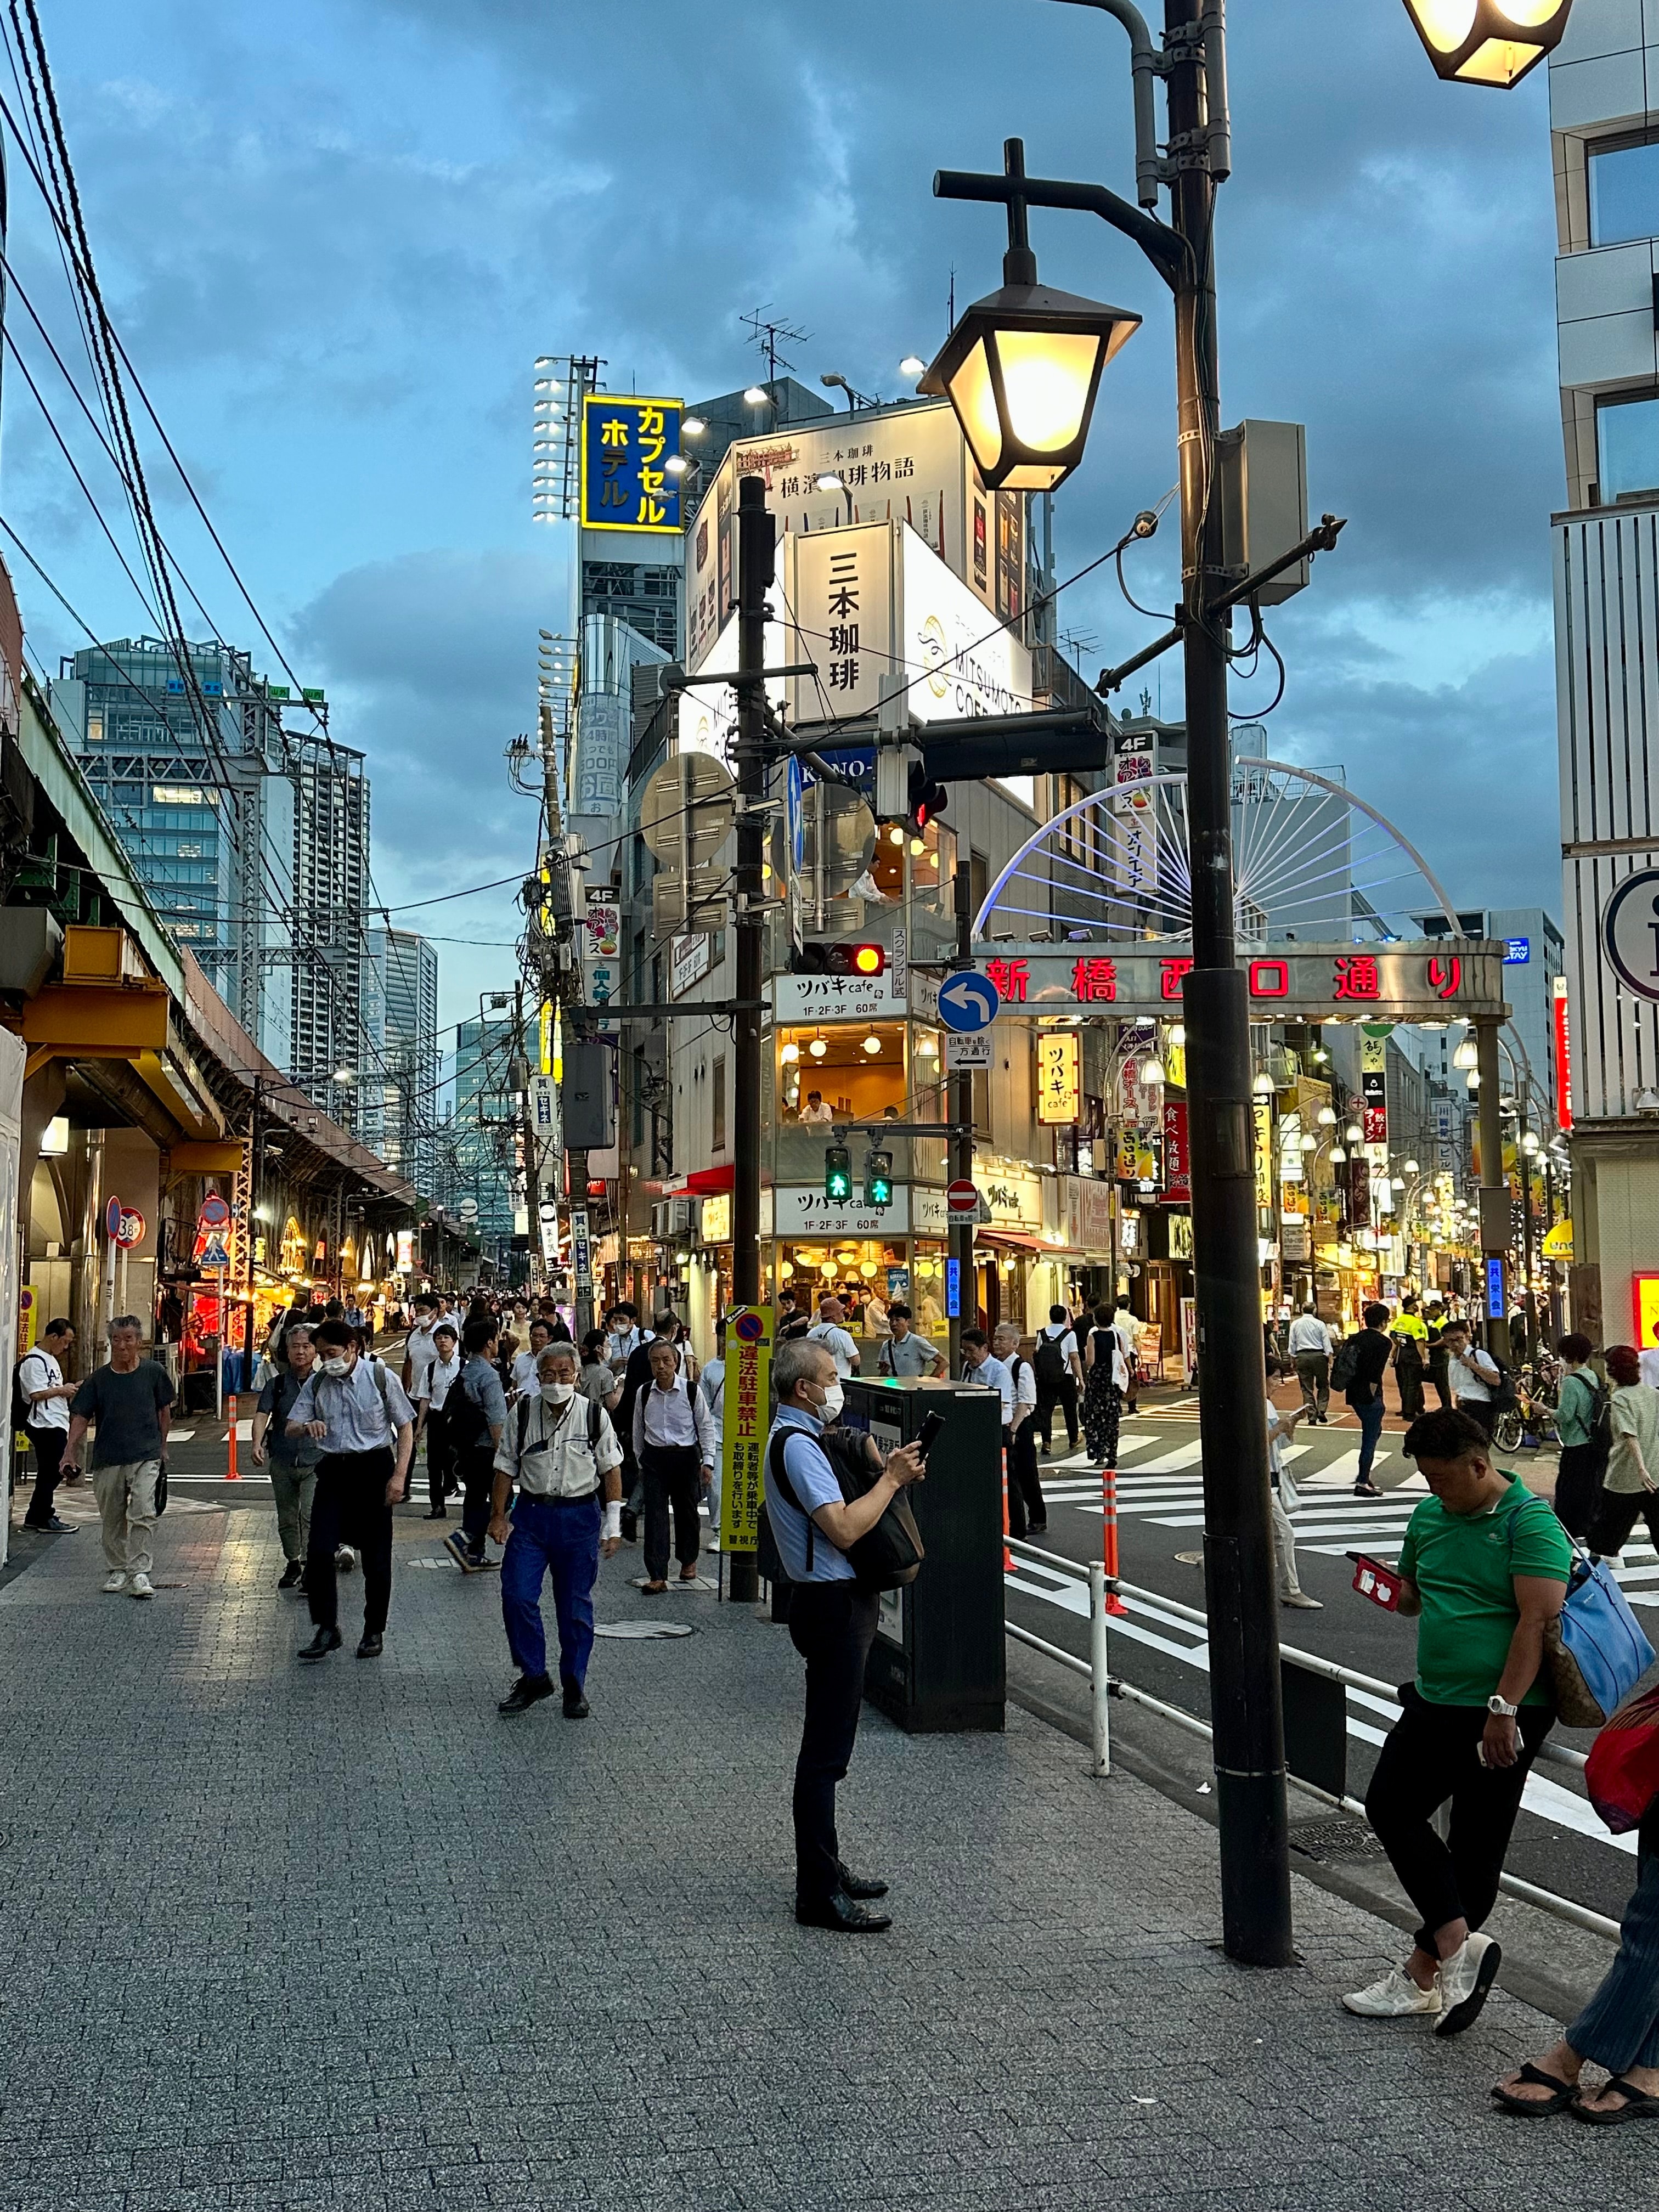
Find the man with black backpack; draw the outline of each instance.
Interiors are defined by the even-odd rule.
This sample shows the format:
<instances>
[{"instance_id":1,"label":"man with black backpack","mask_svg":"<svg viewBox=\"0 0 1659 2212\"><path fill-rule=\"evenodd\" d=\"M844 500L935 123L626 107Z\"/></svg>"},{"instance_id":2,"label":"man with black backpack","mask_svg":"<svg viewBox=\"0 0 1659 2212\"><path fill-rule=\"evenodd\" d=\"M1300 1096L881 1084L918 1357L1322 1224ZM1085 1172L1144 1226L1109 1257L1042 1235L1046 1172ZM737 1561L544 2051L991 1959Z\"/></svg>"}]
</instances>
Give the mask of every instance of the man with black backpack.
<instances>
[{"instance_id":1,"label":"man with black backpack","mask_svg":"<svg viewBox=\"0 0 1659 2212\"><path fill-rule=\"evenodd\" d=\"M848 1553L877 1528L905 1487L922 1477L922 1462L913 1445L893 1450L866 1490L849 1502L822 1442L825 1425L841 1413L842 1385L832 1354L819 1343L800 1339L780 1346L774 1357L773 1378L778 1411L767 1449L767 1516L791 1588L790 1638L806 1663L805 1712L794 1778L793 1808L796 1848L796 1918L800 1923L848 1933L878 1932L890 1925L890 1916L869 1905L888 1890L885 1881L853 1875L841 1860L836 1823L836 1788L847 1773L856 1737L866 1667L878 1616L879 1589L862 1584Z\"/></svg>"},{"instance_id":2,"label":"man with black backpack","mask_svg":"<svg viewBox=\"0 0 1659 2212\"><path fill-rule=\"evenodd\" d=\"M1048 1322L1036 1339L1033 1363L1036 1389L1035 1433L1038 1449L1045 1459L1051 1453L1053 1417L1057 1406L1063 1411L1070 1451L1075 1454L1079 1442L1079 1394L1085 1380L1079 1344L1067 1309L1058 1303L1051 1306Z\"/></svg>"},{"instance_id":3,"label":"man with black backpack","mask_svg":"<svg viewBox=\"0 0 1659 2212\"><path fill-rule=\"evenodd\" d=\"M459 1386L446 1398L447 1442L464 1496L460 1531L446 1535L445 1547L465 1574L481 1571L486 1567L485 1537L492 1516L491 1502L495 1459L506 1427L507 1411L504 1388L495 1364L499 1324L488 1316L465 1324L463 1340L465 1360Z\"/></svg>"},{"instance_id":4,"label":"man with black backpack","mask_svg":"<svg viewBox=\"0 0 1659 2212\"><path fill-rule=\"evenodd\" d=\"M75 1340L75 1331L67 1318L50 1319L38 1344L27 1353L14 1373L12 1428L26 1431L36 1460L37 1477L22 1525L43 1533L70 1533L72 1528L55 1513L54 1497L70 1428L69 1401L76 1395L76 1386L64 1381L64 1364L70 1358Z\"/></svg>"},{"instance_id":5,"label":"man with black backpack","mask_svg":"<svg viewBox=\"0 0 1659 2212\"><path fill-rule=\"evenodd\" d=\"M340 1647L335 1547L343 1536L354 1535L361 1548L364 1583L364 1632L356 1650L359 1659L380 1656L391 1595L393 1506L404 1496L413 1445L415 1412L398 1382L380 1361L361 1355L355 1332L341 1319L323 1321L313 1334L319 1361L300 1390L284 1425L290 1438L309 1436L323 1447L317 1466L305 1572L306 1595L315 1634L297 1656L314 1663Z\"/></svg>"},{"instance_id":6,"label":"man with black backpack","mask_svg":"<svg viewBox=\"0 0 1659 2212\"><path fill-rule=\"evenodd\" d=\"M507 1715L520 1714L553 1693L541 1605L542 1583L551 1575L557 1620L564 1717L572 1720L589 1716L584 1683L593 1639L592 1593L600 1557L612 1555L620 1543L622 1452L605 1407L576 1389L578 1365L574 1346L560 1343L544 1352L536 1390L525 1392L513 1410L507 1438L496 1457L490 1536L506 1547L501 1566L501 1599L506 1633L520 1678L497 1710ZM509 1516L509 1499L515 1483L519 1495Z\"/></svg>"}]
</instances>

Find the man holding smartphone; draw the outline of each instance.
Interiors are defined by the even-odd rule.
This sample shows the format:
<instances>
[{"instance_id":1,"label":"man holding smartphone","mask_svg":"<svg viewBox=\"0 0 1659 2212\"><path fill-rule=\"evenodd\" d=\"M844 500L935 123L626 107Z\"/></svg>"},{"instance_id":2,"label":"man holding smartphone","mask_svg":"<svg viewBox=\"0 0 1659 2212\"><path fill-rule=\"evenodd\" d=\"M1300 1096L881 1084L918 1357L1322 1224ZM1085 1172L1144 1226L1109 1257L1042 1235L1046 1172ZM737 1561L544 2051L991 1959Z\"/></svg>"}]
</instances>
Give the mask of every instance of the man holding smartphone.
<instances>
[{"instance_id":1,"label":"man holding smartphone","mask_svg":"<svg viewBox=\"0 0 1659 2212\"><path fill-rule=\"evenodd\" d=\"M1436 2035L1450 2036L1468 2027L1480 2011L1501 1961L1497 1941L1478 1932L1491 1911L1528 1769L1555 1717L1544 1660L1545 1631L1563 1607L1573 1558L1571 1542L1547 1503L1491 1462L1485 1427L1456 1408L1420 1416L1403 1440L1432 1493L1413 1513L1399 1562L1400 1613L1419 1617L1417 1677L1401 1691L1401 1715L1384 1743L1366 1796L1366 1815L1422 1919L1410 1958L1371 1985L1342 1997L1347 2010L1369 2018L1434 2015ZM1452 1805L1449 1836L1443 1840L1431 1821L1448 1798Z\"/></svg>"},{"instance_id":2,"label":"man holding smartphone","mask_svg":"<svg viewBox=\"0 0 1659 2212\"><path fill-rule=\"evenodd\" d=\"M819 1438L842 1410L842 1389L834 1355L823 1344L803 1338L779 1346L772 1363L777 1414L767 1448L766 1510L783 1566L791 1583L790 1638L805 1662L805 1711L794 1778L793 1808L797 1862L795 1914L799 1923L843 1933L879 1932L890 1925L890 1916L870 1905L887 1893L885 1881L856 1877L841 1860L836 1823L836 1788L850 1765L862 1699L865 1670L877 1623L879 1594L860 1587L846 1552L876 1525L897 1492L922 1476L921 1457L914 1444L889 1455L881 1474L863 1495L848 1504ZM779 1451L793 1499L769 1476L775 1442L781 1437Z\"/></svg>"}]
</instances>

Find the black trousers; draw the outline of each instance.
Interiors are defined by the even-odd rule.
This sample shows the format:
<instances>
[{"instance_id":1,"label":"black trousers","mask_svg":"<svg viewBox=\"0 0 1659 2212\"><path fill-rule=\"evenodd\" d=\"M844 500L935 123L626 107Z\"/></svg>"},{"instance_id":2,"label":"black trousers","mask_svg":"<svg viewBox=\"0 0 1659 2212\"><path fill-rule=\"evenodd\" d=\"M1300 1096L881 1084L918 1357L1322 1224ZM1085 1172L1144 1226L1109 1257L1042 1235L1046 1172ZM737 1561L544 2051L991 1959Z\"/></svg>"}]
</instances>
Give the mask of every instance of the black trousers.
<instances>
[{"instance_id":1,"label":"black trousers","mask_svg":"<svg viewBox=\"0 0 1659 2212\"><path fill-rule=\"evenodd\" d=\"M69 1431L55 1427L39 1429L30 1427L27 1431L36 1460L37 1477L25 1518L25 1525L46 1526L53 1519L55 1491L59 1480L61 1465Z\"/></svg>"},{"instance_id":2,"label":"black trousers","mask_svg":"<svg viewBox=\"0 0 1659 2212\"><path fill-rule=\"evenodd\" d=\"M673 1517L674 1552L683 1567L696 1564L701 1547L699 1510L702 1485L702 1462L696 1446L665 1447L646 1443L640 1461L644 1490L643 1558L648 1578L657 1582L665 1577L670 1553L670 1508Z\"/></svg>"},{"instance_id":3,"label":"black trousers","mask_svg":"<svg viewBox=\"0 0 1659 2212\"><path fill-rule=\"evenodd\" d=\"M454 1483L455 1454L450 1437L446 1408L428 1407L426 1430L428 1475L429 1503L434 1509L442 1506Z\"/></svg>"},{"instance_id":4,"label":"black trousers","mask_svg":"<svg viewBox=\"0 0 1659 2212\"><path fill-rule=\"evenodd\" d=\"M1431 1353L1428 1360L1426 1368L1427 1378L1436 1390L1441 1409L1449 1409L1453 1404L1449 1379L1449 1359L1443 1352L1437 1356Z\"/></svg>"},{"instance_id":5,"label":"black trousers","mask_svg":"<svg viewBox=\"0 0 1659 2212\"><path fill-rule=\"evenodd\" d=\"M1498 1416L1492 1401L1459 1398L1455 1408L1474 1420L1490 1443Z\"/></svg>"},{"instance_id":6,"label":"black trousers","mask_svg":"<svg viewBox=\"0 0 1659 2212\"><path fill-rule=\"evenodd\" d=\"M364 1581L364 1632L383 1633L388 1619L392 1575L392 1508L386 1502L386 1489L394 1472L396 1456L389 1446L374 1451L325 1455L316 1466L317 1481L312 1507L304 1584L313 1626L337 1627L337 1547L343 1541L358 1547Z\"/></svg>"},{"instance_id":7,"label":"black trousers","mask_svg":"<svg viewBox=\"0 0 1659 2212\"><path fill-rule=\"evenodd\" d=\"M1057 1406L1063 1411L1070 1447L1075 1451L1079 1439L1078 1383L1075 1376L1068 1372L1057 1384L1038 1382L1035 1425L1038 1440L1044 1452L1051 1450L1053 1416Z\"/></svg>"},{"instance_id":8,"label":"black trousers","mask_svg":"<svg viewBox=\"0 0 1659 2212\"><path fill-rule=\"evenodd\" d=\"M1425 1410L1425 1365L1420 1360L1401 1364L1396 1355L1395 1370L1401 1400L1401 1416L1409 1423L1419 1418Z\"/></svg>"},{"instance_id":9,"label":"black trousers","mask_svg":"<svg viewBox=\"0 0 1659 2212\"><path fill-rule=\"evenodd\" d=\"M1565 1528L1574 1536L1587 1537L1598 1512L1603 1495L1601 1486L1607 1462L1607 1451L1592 1443L1561 1447L1553 1508Z\"/></svg>"},{"instance_id":10,"label":"black trousers","mask_svg":"<svg viewBox=\"0 0 1659 2212\"><path fill-rule=\"evenodd\" d=\"M1587 1541L1593 1554L1607 1557L1620 1551L1631 1534L1638 1516L1644 1519L1655 1545L1659 1547L1659 1493L1645 1491L1632 1492L1603 1491L1591 1522Z\"/></svg>"},{"instance_id":11,"label":"black trousers","mask_svg":"<svg viewBox=\"0 0 1659 2212\"><path fill-rule=\"evenodd\" d=\"M836 1816L836 1787L847 1773L855 1741L867 1659L876 1627L879 1601L877 1593L861 1591L851 1579L795 1583L791 1587L790 1638L805 1662L805 1711L793 1784L793 1811L796 1844L796 1892L798 1904L821 1905L836 1893L842 1880Z\"/></svg>"},{"instance_id":12,"label":"black trousers","mask_svg":"<svg viewBox=\"0 0 1659 2212\"><path fill-rule=\"evenodd\" d=\"M1006 1482L1010 1535L1022 1539L1027 1535L1030 1522L1046 1523L1047 1512L1038 1474L1034 1419L1030 1415L1017 1429L1002 1431L1007 1468Z\"/></svg>"},{"instance_id":13,"label":"black trousers","mask_svg":"<svg viewBox=\"0 0 1659 2212\"><path fill-rule=\"evenodd\" d=\"M1495 1901L1506 1850L1532 1760L1554 1721L1552 1706L1523 1706L1518 1717L1519 1755L1512 1768L1485 1768L1476 1753L1489 1715L1485 1708L1432 1705L1408 1684L1401 1692L1402 1713L1382 1747L1365 1799L1366 1816L1423 1921L1414 1939L1425 1954L1435 1955L1434 1931L1462 1917L1472 1930L1481 1928ZM1449 1836L1443 1841L1431 1824L1431 1817L1449 1797L1452 1802Z\"/></svg>"},{"instance_id":14,"label":"black trousers","mask_svg":"<svg viewBox=\"0 0 1659 2212\"><path fill-rule=\"evenodd\" d=\"M471 1552L482 1553L492 1512L495 1448L487 1437L484 1442L455 1455L463 1491L462 1534Z\"/></svg>"}]
</instances>

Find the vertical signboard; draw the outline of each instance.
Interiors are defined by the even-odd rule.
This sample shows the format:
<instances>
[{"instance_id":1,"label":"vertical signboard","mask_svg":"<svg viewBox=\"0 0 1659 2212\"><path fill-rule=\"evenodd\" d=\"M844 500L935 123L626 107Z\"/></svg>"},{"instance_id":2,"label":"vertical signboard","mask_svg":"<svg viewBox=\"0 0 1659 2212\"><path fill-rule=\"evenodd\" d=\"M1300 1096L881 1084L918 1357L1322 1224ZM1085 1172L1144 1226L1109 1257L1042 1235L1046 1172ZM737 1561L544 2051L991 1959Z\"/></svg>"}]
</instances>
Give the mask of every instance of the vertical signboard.
<instances>
[{"instance_id":1,"label":"vertical signboard","mask_svg":"<svg viewBox=\"0 0 1659 2212\"><path fill-rule=\"evenodd\" d=\"M1372 1036L1369 1032L1362 1034L1360 1053L1363 1138L1367 1145L1386 1145L1388 1139L1388 1121L1386 1096L1386 1059L1388 1042L1386 1036Z\"/></svg>"},{"instance_id":2,"label":"vertical signboard","mask_svg":"<svg viewBox=\"0 0 1659 2212\"><path fill-rule=\"evenodd\" d=\"M1080 1109L1080 1036L1074 1029L1039 1031L1036 1042L1038 1080L1037 1088L1038 1121L1043 1126L1073 1126L1077 1122Z\"/></svg>"},{"instance_id":3,"label":"vertical signboard","mask_svg":"<svg viewBox=\"0 0 1659 2212\"><path fill-rule=\"evenodd\" d=\"M1560 975L1553 979L1553 1015L1555 1075L1555 1109L1559 1126L1563 1132L1571 1131L1573 1125L1571 1078L1571 1040L1567 977ZM1645 1346L1650 1340L1644 1337L1638 1340Z\"/></svg>"},{"instance_id":4,"label":"vertical signboard","mask_svg":"<svg viewBox=\"0 0 1659 2212\"><path fill-rule=\"evenodd\" d=\"M1273 1200L1272 1146L1273 1110L1271 1100L1259 1098L1253 1101L1253 1118L1255 1132L1255 1200L1260 1208L1271 1208Z\"/></svg>"},{"instance_id":5,"label":"vertical signboard","mask_svg":"<svg viewBox=\"0 0 1659 2212\"><path fill-rule=\"evenodd\" d=\"M1164 1196L1169 1200L1184 1203L1190 1201L1188 1105L1183 1102L1167 1102L1164 1109Z\"/></svg>"},{"instance_id":6,"label":"vertical signboard","mask_svg":"<svg viewBox=\"0 0 1659 2212\"><path fill-rule=\"evenodd\" d=\"M727 1318L726 1350L727 1368L721 1451L720 1541L723 1553L756 1552L763 1483L763 1454L770 1422L770 1372L774 1320L771 1306L732 1308Z\"/></svg>"}]
</instances>

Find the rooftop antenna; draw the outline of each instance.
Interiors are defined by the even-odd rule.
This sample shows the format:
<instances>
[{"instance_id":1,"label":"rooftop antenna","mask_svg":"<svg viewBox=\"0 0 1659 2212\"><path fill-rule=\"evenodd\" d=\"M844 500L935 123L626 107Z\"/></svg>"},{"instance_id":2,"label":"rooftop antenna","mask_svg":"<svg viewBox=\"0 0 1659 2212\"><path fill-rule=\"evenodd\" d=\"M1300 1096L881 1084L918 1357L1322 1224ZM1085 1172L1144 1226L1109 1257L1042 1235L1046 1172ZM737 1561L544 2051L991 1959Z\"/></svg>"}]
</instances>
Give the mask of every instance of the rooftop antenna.
<instances>
[{"instance_id":1,"label":"rooftop antenna","mask_svg":"<svg viewBox=\"0 0 1659 2212\"><path fill-rule=\"evenodd\" d=\"M780 350L781 344L806 343L811 334L768 314L769 302L739 318L749 330L766 364L766 388L771 404L774 427L781 417L776 387L778 368L791 369L795 364Z\"/></svg>"}]
</instances>

